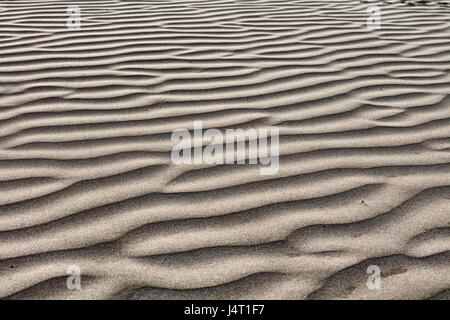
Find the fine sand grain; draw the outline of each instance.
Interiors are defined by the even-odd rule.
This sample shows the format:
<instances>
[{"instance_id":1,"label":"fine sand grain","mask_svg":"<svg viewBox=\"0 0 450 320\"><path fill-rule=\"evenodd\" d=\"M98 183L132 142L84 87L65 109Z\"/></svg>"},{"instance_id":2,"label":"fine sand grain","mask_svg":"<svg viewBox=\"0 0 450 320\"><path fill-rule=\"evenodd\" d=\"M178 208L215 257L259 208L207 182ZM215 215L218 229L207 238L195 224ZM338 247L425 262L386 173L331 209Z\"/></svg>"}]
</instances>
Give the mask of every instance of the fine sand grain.
<instances>
[{"instance_id":1,"label":"fine sand grain","mask_svg":"<svg viewBox=\"0 0 450 320\"><path fill-rule=\"evenodd\" d=\"M1 0L0 5L0 298L15 299L450 299L450 9L443 0L421 5L421 1L281 0L225 0L93 1ZM193 122L200 120L206 128L277 128L280 133L280 167L275 176L260 175L260 165L173 165L171 133L178 128L193 129ZM367 29L367 8L372 3L381 8L381 29ZM82 290L67 289L68 266L80 267ZM66 27L70 4L81 8L81 29L72 30ZM370 264L381 269L381 289L370 290L367 285Z\"/></svg>"}]
</instances>

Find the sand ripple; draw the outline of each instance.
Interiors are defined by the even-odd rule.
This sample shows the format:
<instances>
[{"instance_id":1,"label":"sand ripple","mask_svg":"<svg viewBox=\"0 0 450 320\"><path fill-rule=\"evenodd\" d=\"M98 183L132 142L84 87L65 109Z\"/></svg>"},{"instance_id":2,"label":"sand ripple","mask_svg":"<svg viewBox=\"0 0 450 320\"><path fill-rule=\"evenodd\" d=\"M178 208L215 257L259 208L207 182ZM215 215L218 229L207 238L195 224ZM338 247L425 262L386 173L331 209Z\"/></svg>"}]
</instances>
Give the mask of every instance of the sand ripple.
<instances>
[{"instance_id":1,"label":"sand ripple","mask_svg":"<svg viewBox=\"0 0 450 320\"><path fill-rule=\"evenodd\" d=\"M237 299L321 299L326 298L405 299L449 299L450 275L450 8L435 5L409 6L396 1L373 1L382 8L382 29L369 31L366 27L368 1L230 0L196 1L68 1L22 0L0 2L0 284L0 297L18 299L28 298ZM172 130L182 127L192 128L194 120L202 120L205 128L278 128L280 132L280 171L274 176L260 176L258 166L226 165L174 166L170 159ZM82 269L82 291L66 289L66 268L77 264ZM76 3L82 8L82 30L66 29L67 7ZM366 268L377 264L382 272L382 290L368 290Z\"/></svg>"}]
</instances>

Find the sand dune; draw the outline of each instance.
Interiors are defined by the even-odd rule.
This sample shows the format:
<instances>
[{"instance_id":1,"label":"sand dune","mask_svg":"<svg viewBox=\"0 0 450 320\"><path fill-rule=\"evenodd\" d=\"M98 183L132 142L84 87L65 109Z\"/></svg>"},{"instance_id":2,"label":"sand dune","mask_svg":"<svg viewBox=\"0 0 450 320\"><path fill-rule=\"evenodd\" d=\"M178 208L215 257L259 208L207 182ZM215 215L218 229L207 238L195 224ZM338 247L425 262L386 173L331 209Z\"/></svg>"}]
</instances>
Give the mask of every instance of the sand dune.
<instances>
[{"instance_id":1,"label":"sand dune","mask_svg":"<svg viewBox=\"0 0 450 320\"><path fill-rule=\"evenodd\" d=\"M8 0L0 2L0 285L0 298L11 299L449 299L450 275L450 6L440 1L418 6L415 1L289 0L135 1L113 0L72 1ZM204 129L251 128L277 128L280 133L280 170L273 176L260 175L260 165L201 164L176 166L171 159L172 133L178 128L193 129L194 121L202 121ZM66 285L68 265L80 266L82 290L69 290ZM366 8L372 4L380 6L382 28L368 30ZM68 7L77 4L81 10L81 29L67 29ZM367 268L374 264L381 269L381 289L369 290Z\"/></svg>"}]
</instances>

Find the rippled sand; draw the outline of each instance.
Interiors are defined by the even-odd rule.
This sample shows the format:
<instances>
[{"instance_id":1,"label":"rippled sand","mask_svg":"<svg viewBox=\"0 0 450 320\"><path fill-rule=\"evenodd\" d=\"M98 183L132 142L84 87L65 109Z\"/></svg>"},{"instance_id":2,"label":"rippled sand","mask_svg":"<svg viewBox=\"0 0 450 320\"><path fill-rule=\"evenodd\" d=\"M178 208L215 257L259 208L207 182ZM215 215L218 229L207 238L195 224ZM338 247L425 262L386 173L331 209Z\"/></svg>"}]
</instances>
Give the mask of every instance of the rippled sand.
<instances>
[{"instance_id":1,"label":"rippled sand","mask_svg":"<svg viewBox=\"0 0 450 320\"><path fill-rule=\"evenodd\" d=\"M381 30L366 29L368 1L276 1L266 0L244 1L78 1L0 1L0 297L16 299L208 299L450 299L450 8L443 5L412 6L395 1L371 1L382 8ZM173 165L171 133L181 127L192 129L194 120L201 120L206 128L277 128L280 132L280 169L275 176L260 176L258 165ZM67 30L67 6L79 4L82 16L80 30ZM80 266L82 290L68 290L66 269L72 265ZM367 266L378 265L381 271L381 290L367 289Z\"/></svg>"}]
</instances>

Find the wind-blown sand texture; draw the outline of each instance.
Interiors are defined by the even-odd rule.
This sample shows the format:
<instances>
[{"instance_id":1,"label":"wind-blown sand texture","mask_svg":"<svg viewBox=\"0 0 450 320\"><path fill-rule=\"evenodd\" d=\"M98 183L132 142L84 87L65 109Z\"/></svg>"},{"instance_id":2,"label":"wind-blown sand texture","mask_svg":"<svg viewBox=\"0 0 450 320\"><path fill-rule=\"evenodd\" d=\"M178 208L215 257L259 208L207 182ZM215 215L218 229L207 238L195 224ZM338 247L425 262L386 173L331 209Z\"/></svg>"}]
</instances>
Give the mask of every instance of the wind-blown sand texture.
<instances>
[{"instance_id":1,"label":"wind-blown sand texture","mask_svg":"<svg viewBox=\"0 0 450 320\"><path fill-rule=\"evenodd\" d=\"M1 0L0 11L0 298L17 299L401 299L450 299L450 8L444 4L412 5L398 1L298 0L125 1L117 0L97 1ZM260 176L258 165L173 165L170 156L172 148L171 133L178 127L192 128L193 120L202 120L206 128L278 128L280 132L280 171L274 176ZM367 30L367 4L375 3L382 9L381 30ZM66 29L67 6L79 4L82 14L80 31ZM67 266L78 265L82 273L82 290L67 290ZM382 271L380 291L367 289L367 266L378 265Z\"/></svg>"}]
</instances>

